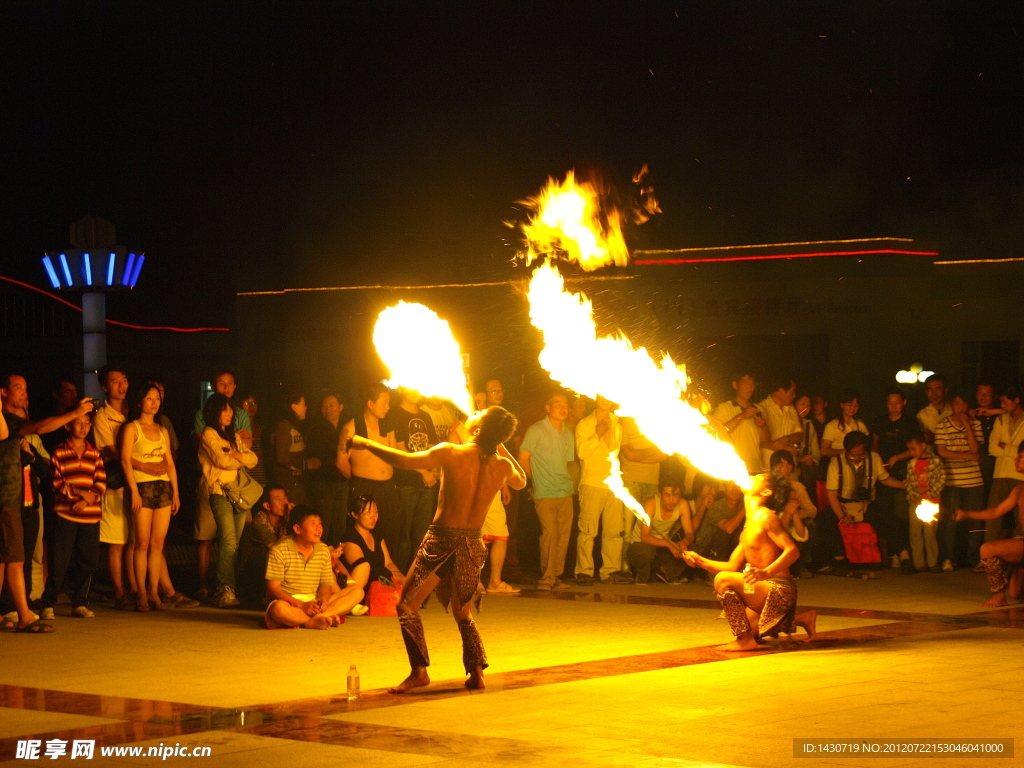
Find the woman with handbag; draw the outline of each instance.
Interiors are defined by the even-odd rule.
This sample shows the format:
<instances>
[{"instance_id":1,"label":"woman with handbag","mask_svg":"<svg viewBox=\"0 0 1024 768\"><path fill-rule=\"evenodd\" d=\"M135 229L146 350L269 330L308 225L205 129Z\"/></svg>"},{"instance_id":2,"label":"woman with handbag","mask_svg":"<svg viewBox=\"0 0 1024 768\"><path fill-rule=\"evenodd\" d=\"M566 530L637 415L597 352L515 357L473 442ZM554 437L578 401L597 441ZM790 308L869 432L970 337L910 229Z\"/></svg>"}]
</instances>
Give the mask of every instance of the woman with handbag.
<instances>
[{"instance_id":1,"label":"woman with handbag","mask_svg":"<svg viewBox=\"0 0 1024 768\"><path fill-rule=\"evenodd\" d=\"M369 606L375 592L389 589L395 591L403 585L405 580L397 565L393 562L387 546L376 529L379 515L376 503L372 495L361 495L350 500L349 513L352 519L342 539L342 556L351 581L364 590L363 604ZM370 615L381 615L372 609ZM397 595L392 604L397 605ZM393 610L386 615L396 615Z\"/></svg>"},{"instance_id":2,"label":"woman with handbag","mask_svg":"<svg viewBox=\"0 0 1024 768\"><path fill-rule=\"evenodd\" d=\"M120 442L121 465L131 497L132 523L135 541L133 564L138 588L137 611L149 612L151 601L159 611L169 608L171 604L161 601L159 591L161 574L165 569L163 548L171 517L180 507L177 477L167 429L155 422L162 403L160 388L154 382L146 382L141 389L141 396L136 409L139 416L121 429Z\"/></svg>"},{"instance_id":3,"label":"woman with handbag","mask_svg":"<svg viewBox=\"0 0 1024 768\"><path fill-rule=\"evenodd\" d=\"M204 479L209 490L210 507L218 527L218 580L220 585L216 605L222 608L236 607L240 604L235 594L235 570L238 545L246 519L247 509L244 505L245 490L241 485L259 487L244 471L257 465L257 457L251 450L247 450L241 440L236 440L233 428L234 408L225 395L215 392L206 402L203 413L206 426L201 435L198 453ZM228 489L233 490L234 502L228 495Z\"/></svg>"}]
</instances>

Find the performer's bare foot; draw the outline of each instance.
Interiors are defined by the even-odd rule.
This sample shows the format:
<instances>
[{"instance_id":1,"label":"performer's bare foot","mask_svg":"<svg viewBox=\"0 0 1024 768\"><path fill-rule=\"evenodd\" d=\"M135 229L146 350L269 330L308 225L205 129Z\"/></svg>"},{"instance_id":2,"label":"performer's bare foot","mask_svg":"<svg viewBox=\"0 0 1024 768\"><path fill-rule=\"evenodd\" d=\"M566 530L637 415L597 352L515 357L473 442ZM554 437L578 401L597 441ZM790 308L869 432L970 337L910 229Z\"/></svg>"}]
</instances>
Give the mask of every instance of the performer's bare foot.
<instances>
[{"instance_id":1,"label":"performer's bare foot","mask_svg":"<svg viewBox=\"0 0 1024 768\"><path fill-rule=\"evenodd\" d=\"M762 647L751 637L745 638L737 638L734 642L723 645L717 647L716 650L729 652L750 651L757 650Z\"/></svg>"},{"instance_id":2,"label":"performer's bare foot","mask_svg":"<svg viewBox=\"0 0 1024 768\"><path fill-rule=\"evenodd\" d=\"M816 610L808 610L802 612L794 617L794 621L795 625L804 629L807 634L807 636L801 640L805 642L815 639L816 635Z\"/></svg>"},{"instance_id":3,"label":"performer's bare foot","mask_svg":"<svg viewBox=\"0 0 1024 768\"><path fill-rule=\"evenodd\" d=\"M999 592L993 593L992 597L987 601L980 604L984 607L1002 607L1008 605L1004 591L1000 590Z\"/></svg>"},{"instance_id":4,"label":"performer's bare foot","mask_svg":"<svg viewBox=\"0 0 1024 768\"><path fill-rule=\"evenodd\" d=\"M425 668L419 668L411 671L410 675L397 686L388 689L388 693L401 694L418 687L429 685L430 680Z\"/></svg>"},{"instance_id":5,"label":"performer's bare foot","mask_svg":"<svg viewBox=\"0 0 1024 768\"><path fill-rule=\"evenodd\" d=\"M476 667L469 675L464 685L469 689L474 690L484 689L485 687L483 672L482 667Z\"/></svg>"},{"instance_id":6,"label":"performer's bare foot","mask_svg":"<svg viewBox=\"0 0 1024 768\"><path fill-rule=\"evenodd\" d=\"M329 629L332 625L332 618L319 614L312 617L307 621L303 625L305 628L323 630Z\"/></svg>"}]
</instances>

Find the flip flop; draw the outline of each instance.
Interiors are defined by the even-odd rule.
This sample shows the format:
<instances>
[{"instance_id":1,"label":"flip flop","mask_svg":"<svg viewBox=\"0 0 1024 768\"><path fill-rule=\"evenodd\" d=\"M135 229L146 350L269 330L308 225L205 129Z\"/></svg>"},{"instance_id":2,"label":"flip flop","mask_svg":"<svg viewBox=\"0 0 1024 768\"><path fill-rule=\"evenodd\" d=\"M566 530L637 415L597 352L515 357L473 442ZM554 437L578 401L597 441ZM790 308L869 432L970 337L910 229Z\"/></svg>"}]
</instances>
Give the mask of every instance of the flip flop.
<instances>
[{"instance_id":1,"label":"flip flop","mask_svg":"<svg viewBox=\"0 0 1024 768\"><path fill-rule=\"evenodd\" d=\"M45 623L40 620L37 620L25 626L19 626L14 629L14 633L35 634L50 634L56 631L53 626Z\"/></svg>"},{"instance_id":2,"label":"flip flop","mask_svg":"<svg viewBox=\"0 0 1024 768\"><path fill-rule=\"evenodd\" d=\"M490 595L515 595L521 593L521 589L510 585L503 581L502 581L496 589L487 588L486 593Z\"/></svg>"},{"instance_id":3,"label":"flip flop","mask_svg":"<svg viewBox=\"0 0 1024 768\"><path fill-rule=\"evenodd\" d=\"M15 630L17 626L17 622L13 620L4 617L0 617L0 631L9 630Z\"/></svg>"}]
</instances>

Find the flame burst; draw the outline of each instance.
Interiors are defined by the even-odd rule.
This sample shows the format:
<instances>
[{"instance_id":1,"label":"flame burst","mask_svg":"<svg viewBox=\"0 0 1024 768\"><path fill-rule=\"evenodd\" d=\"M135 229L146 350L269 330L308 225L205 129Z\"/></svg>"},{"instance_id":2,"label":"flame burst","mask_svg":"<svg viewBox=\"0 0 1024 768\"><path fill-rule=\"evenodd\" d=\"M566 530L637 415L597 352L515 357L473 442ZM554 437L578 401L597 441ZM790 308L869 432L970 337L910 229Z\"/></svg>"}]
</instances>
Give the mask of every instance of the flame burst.
<instances>
[{"instance_id":1,"label":"flame burst","mask_svg":"<svg viewBox=\"0 0 1024 768\"><path fill-rule=\"evenodd\" d=\"M939 505L926 499L922 499L919 503L915 511L916 517L923 522L928 523L935 521L939 513Z\"/></svg>"},{"instance_id":2,"label":"flame burst","mask_svg":"<svg viewBox=\"0 0 1024 768\"><path fill-rule=\"evenodd\" d=\"M423 304L401 302L380 312L374 329L373 341L379 356L390 371L389 386L401 386L414 390L427 397L438 397L450 400L466 413L472 413L474 408L463 368L462 353L448 323ZM432 340L428 345L423 343L424 338Z\"/></svg>"},{"instance_id":3,"label":"flame burst","mask_svg":"<svg viewBox=\"0 0 1024 768\"><path fill-rule=\"evenodd\" d=\"M599 394L619 404L619 414L635 418L639 430L664 452L684 455L695 467L715 477L730 480L747 489L750 476L732 446L715 438L705 415L682 400L687 384L685 372L666 355L658 362L643 348L635 348L626 337L598 336L591 302L583 295L566 291L561 273L548 261L534 269L528 293L531 321L542 334L545 345L538 359L551 377L573 391L593 397ZM528 263L548 254L577 261L586 271L613 264L624 266L629 255L619 226L611 229L601 224L607 221L622 222L618 212L601 214L599 192L593 186L576 184L571 171L562 185L551 179L547 189L531 201L538 210L524 230L528 244ZM641 519L647 518L638 504L625 490L615 466L607 485Z\"/></svg>"}]
</instances>

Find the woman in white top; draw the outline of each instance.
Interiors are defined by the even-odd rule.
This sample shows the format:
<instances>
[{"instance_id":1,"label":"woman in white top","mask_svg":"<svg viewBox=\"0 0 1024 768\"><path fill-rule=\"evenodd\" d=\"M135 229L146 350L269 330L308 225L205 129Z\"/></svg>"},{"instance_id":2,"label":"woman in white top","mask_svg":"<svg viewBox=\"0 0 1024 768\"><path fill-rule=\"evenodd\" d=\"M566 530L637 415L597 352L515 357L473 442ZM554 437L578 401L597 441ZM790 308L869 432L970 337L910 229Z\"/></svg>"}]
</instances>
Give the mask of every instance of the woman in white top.
<instances>
[{"instance_id":1,"label":"woman in white top","mask_svg":"<svg viewBox=\"0 0 1024 768\"><path fill-rule=\"evenodd\" d=\"M223 608L237 607L240 603L235 595L235 574L238 544L246 519L247 511L234 505L225 494L223 486L238 481L238 470L243 467L250 469L257 464L257 456L235 437L233 426L234 408L226 395L215 393L208 398L203 411L206 426L201 434L198 454L203 476L209 492L210 507L218 528L218 571L219 589L216 606Z\"/></svg>"},{"instance_id":2,"label":"woman in white top","mask_svg":"<svg viewBox=\"0 0 1024 768\"><path fill-rule=\"evenodd\" d=\"M856 392L852 390L845 390L840 393L840 401L841 415L826 424L822 437L820 449L822 456L833 457L840 455L843 451L843 441L848 433L855 431L870 435L870 431L864 422L856 417L859 410L859 398Z\"/></svg>"},{"instance_id":3,"label":"woman in white top","mask_svg":"<svg viewBox=\"0 0 1024 768\"><path fill-rule=\"evenodd\" d=\"M120 434L121 462L131 496L132 523L135 538L134 555L134 567L138 589L137 609L142 612L150 611L150 600L159 611L170 607L169 603L162 602L159 595L160 577L166 569L163 554L163 548L171 517L180 507L177 476L170 444L168 430L155 422L162 403L159 386L152 382L146 382L141 389L141 396L137 405L138 417L123 427Z\"/></svg>"}]
</instances>

